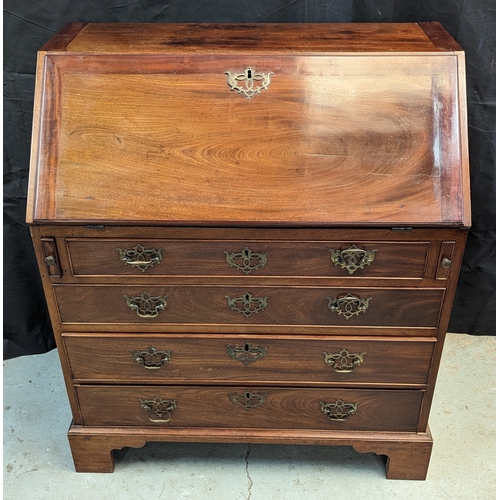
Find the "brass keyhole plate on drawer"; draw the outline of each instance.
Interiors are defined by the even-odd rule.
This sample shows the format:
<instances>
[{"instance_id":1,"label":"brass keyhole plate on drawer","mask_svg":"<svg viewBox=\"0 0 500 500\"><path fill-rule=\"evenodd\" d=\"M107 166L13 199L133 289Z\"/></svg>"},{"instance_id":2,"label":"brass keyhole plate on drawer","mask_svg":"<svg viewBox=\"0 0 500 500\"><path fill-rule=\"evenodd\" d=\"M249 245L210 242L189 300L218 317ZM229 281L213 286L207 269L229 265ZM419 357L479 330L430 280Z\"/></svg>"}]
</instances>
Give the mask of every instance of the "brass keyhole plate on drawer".
<instances>
[{"instance_id":1,"label":"brass keyhole plate on drawer","mask_svg":"<svg viewBox=\"0 0 500 500\"><path fill-rule=\"evenodd\" d=\"M267 353L268 347L256 346L246 343L242 345L233 345L227 344L226 347L228 356L241 362L245 365L249 364L265 357Z\"/></svg>"},{"instance_id":2,"label":"brass keyhole plate on drawer","mask_svg":"<svg viewBox=\"0 0 500 500\"><path fill-rule=\"evenodd\" d=\"M258 394L251 391L247 391L241 394L235 393L229 393L228 395L231 402L235 405L243 407L247 411L258 406L262 405L266 400L269 394Z\"/></svg>"}]
</instances>

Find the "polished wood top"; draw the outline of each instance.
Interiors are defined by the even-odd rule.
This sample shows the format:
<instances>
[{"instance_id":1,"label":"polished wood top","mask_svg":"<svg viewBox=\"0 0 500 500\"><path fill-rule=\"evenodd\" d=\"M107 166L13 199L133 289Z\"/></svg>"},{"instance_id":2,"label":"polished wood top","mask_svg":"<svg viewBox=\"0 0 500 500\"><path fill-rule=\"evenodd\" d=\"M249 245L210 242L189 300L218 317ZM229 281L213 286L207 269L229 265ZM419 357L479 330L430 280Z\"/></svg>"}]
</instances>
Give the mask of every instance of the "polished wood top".
<instances>
[{"instance_id":1,"label":"polished wood top","mask_svg":"<svg viewBox=\"0 0 500 500\"><path fill-rule=\"evenodd\" d=\"M404 226L466 226L470 224L463 54L439 26L431 22L422 28L418 25L71 25L44 48L50 52L40 53L35 114L27 222L92 223L169 225ZM228 73L243 73L251 66L254 72L271 73L269 87L249 99L228 86Z\"/></svg>"},{"instance_id":2,"label":"polished wood top","mask_svg":"<svg viewBox=\"0 0 500 500\"><path fill-rule=\"evenodd\" d=\"M177 54L214 53L220 54L237 51L241 53L255 52L276 53L284 51L288 54L303 53L372 52L393 52L397 51L420 52L448 51L461 50L454 40L436 23L394 23L306 24L294 23L198 24L83 23L75 23L68 26L41 50L95 53L173 53Z\"/></svg>"}]
</instances>

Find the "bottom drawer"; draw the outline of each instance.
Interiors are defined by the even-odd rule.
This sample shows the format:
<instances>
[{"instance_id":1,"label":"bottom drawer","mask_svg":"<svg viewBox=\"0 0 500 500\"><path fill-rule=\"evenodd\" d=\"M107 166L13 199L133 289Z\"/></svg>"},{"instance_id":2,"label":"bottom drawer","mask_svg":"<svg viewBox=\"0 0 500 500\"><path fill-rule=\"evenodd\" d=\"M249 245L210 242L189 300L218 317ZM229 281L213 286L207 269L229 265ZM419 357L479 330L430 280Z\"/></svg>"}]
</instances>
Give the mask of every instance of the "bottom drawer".
<instances>
[{"instance_id":1,"label":"bottom drawer","mask_svg":"<svg viewBox=\"0 0 500 500\"><path fill-rule=\"evenodd\" d=\"M371 390L250 387L122 386L98 386L86 385L76 387L83 417L83 424L90 426L148 426L301 429L351 430L368 431L374 430L395 431L416 431L423 391L417 390Z\"/></svg>"}]
</instances>

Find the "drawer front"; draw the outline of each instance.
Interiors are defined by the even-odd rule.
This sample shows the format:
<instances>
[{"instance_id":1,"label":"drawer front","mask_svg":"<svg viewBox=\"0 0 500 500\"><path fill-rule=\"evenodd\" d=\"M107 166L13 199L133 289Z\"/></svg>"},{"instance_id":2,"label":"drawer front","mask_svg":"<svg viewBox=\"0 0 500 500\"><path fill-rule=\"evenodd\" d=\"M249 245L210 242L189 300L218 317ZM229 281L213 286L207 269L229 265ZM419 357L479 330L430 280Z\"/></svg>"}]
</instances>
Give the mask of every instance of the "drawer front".
<instances>
[{"instance_id":1,"label":"drawer front","mask_svg":"<svg viewBox=\"0 0 500 500\"><path fill-rule=\"evenodd\" d=\"M294 389L251 386L222 387L150 386L76 386L85 426L136 426L258 428L348 430L416 431L423 392L418 390L373 390L329 389Z\"/></svg>"},{"instance_id":2,"label":"drawer front","mask_svg":"<svg viewBox=\"0 0 500 500\"><path fill-rule=\"evenodd\" d=\"M105 323L162 324L177 324L310 325L435 327L438 321L444 289L407 289L307 287L248 287L210 286L134 286L112 285L101 286L79 285L54 285L62 323Z\"/></svg>"},{"instance_id":3,"label":"drawer front","mask_svg":"<svg viewBox=\"0 0 500 500\"><path fill-rule=\"evenodd\" d=\"M434 343L430 341L343 339L336 337L316 339L276 337L224 336L129 336L123 337L68 334L64 338L74 379L84 382L99 381L158 383L219 383L236 382L295 384L336 384L395 385L399 384L426 385Z\"/></svg>"},{"instance_id":4,"label":"drawer front","mask_svg":"<svg viewBox=\"0 0 500 500\"><path fill-rule=\"evenodd\" d=\"M422 278L429 246L428 242L332 241L287 241L199 240L138 240L70 238L66 240L73 276L112 276L116 275L137 276L203 276L301 277L387 277Z\"/></svg>"}]
</instances>

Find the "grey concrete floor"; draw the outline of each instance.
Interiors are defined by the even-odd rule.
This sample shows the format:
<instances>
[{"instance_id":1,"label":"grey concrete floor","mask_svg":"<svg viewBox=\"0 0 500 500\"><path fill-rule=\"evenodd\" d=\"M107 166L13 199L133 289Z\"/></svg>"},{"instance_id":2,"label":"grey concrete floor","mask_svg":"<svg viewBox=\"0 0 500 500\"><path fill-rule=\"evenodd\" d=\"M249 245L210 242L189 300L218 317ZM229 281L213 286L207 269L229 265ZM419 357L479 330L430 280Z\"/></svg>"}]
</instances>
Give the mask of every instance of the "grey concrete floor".
<instances>
[{"instance_id":1,"label":"grey concrete floor","mask_svg":"<svg viewBox=\"0 0 500 500\"><path fill-rule=\"evenodd\" d=\"M148 443L143 449L126 449L115 452L116 468L113 474L76 474L74 470L66 434L71 417L56 351L41 355L21 357L4 362L4 499L9 500L41 499L60 500L140 499L148 500L187 499L316 500L345 498L349 500L387 498L408 500L445 499L487 500L495 497L495 338L448 334L430 420L434 446L427 481L386 481L383 458L370 453L358 454L348 447L325 447L272 445Z\"/></svg>"}]
</instances>

